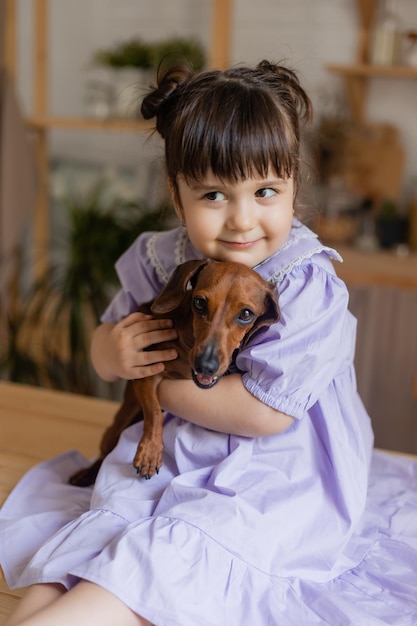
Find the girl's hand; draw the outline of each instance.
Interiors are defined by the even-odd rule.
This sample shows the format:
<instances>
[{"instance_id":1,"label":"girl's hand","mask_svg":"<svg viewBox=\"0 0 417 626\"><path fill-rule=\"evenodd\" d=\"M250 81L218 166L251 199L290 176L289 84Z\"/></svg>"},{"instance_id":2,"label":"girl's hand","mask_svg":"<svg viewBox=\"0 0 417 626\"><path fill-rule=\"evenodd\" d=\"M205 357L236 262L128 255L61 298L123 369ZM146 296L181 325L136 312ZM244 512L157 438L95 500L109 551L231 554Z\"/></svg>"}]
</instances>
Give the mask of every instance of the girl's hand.
<instances>
[{"instance_id":1,"label":"girl's hand","mask_svg":"<svg viewBox=\"0 0 417 626\"><path fill-rule=\"evenodd\" d=\"M94 331L91 350L91 356L93 364L98 374L105 380L114 381L119 378L126 379L135 379L154 375L163 371L164 367L163 362L175 359L178 355L176 349L157 349L149 351L144 351L151 346L162 342L177 339L177 333L173 327L172 321L168 319L158 320L142 313L133 313L116 324L102 324Z\"/></svg>"}]
</instances>

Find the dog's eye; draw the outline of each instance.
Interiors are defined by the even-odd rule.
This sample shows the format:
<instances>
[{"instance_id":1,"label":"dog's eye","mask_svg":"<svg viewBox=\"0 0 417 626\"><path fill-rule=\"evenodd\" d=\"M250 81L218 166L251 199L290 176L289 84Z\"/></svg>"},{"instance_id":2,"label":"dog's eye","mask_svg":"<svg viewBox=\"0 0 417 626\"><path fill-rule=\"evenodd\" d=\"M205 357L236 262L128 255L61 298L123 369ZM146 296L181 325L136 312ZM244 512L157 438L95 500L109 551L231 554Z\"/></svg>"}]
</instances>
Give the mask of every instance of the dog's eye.
<instances>
[{"instance_id":1,"label":"dog's eye","mask_svg":"<svg viewBox=\"0 0 417 626\"><path fill-rule=\"evenodd\" d=\"M249 309L246 308L241 310L239 314L237 319L239 323L244 324L248 324L252 322L255 318L255 313Z\"/></svg>"},{"instance_id":2,"label":"dog's eye","mask_svg":"<svg viewBox=\"0 0 417 626\"><path fill-rule=\"evenodd\" d=\"M200 315L206 315L207 313L207 303L205 299L197 296L192 299L192 307L195 312Z\"/></svg>"}]
</instances>

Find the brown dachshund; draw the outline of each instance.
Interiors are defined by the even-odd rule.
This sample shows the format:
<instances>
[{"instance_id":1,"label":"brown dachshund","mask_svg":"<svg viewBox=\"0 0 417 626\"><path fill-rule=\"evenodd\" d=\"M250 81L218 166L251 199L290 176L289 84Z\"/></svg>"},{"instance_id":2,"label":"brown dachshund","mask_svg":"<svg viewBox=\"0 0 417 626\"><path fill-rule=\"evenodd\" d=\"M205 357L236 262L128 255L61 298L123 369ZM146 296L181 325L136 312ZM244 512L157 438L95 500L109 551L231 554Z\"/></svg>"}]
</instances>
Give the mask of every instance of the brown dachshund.
<instances>
[{"instance_id":1,"label":"brown dachshund","mask_svg":"<svg viewBox=\"0 0 417 626\"><path fill-rule=\"evenodd\" d=\"M157 298L152 302L140 307L140 311L152 314L154 318L172 318L179 337L175 341L158 344L158 349L173 347L178 351L178 358L165 363L163 375L172 378L192 378L199 387L206 389L213 387L228 370L236 350L246 345L252 335L262 327L269 326L279 318L278 297L274 286L260 277L255 271L237 263L195 260L187 262L177 267L166 286ZM127 382L123 402L111 425L104 434L100 447L100 458L90 467L79 471L70 478L70 484L85 486L93 483L104 458L116 445L122 430L143 418L143 432L133 463L139 474L148 479L156 474L161 466L163 446L162 440L163 418L152 377Z\"/></svg>"}]
</instances>

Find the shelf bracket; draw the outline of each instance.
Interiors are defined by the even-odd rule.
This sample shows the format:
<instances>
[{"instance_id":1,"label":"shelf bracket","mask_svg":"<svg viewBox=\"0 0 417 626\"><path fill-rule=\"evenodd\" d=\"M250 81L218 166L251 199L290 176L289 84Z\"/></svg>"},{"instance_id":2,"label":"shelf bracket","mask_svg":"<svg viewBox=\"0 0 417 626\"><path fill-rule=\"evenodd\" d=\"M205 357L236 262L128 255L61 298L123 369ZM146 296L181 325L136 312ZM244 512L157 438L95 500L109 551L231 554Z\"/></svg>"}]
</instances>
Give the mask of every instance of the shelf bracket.
<instances>
[{"instance_id":1,"label":"shelf bracket","mask_svg":"<svg viewBox=\"0 0 417 626\"><path fill-rule=\"evenodd\" d=\"M48 266L48 257L47 252L49 240L49 181L47 135L46 128L38 128L36 135L36 144L37 160L40 170L40 178L37 203L35 209L34 231L35 253L35 276L40 279L45 273ZM34 78L33 91L33 110L38 117L46 119L48 114L48 62L47 46L48 36L48 0L36 0L35 7L35 31L33 55L34 63L33 74Z\"/></svg>"},{"instance_id":2,"label":"shelf bracket","mask_svg":"<svg viewBox=\"0 0 417 626\"><path fill-rule=\"evenodd\" d=\"M209 63L211 68L220 69L226 69L230 64L230 39L232 16L233 0L213 0L213 21L212 28L211 57Z\"/></svg>"},{"instance_id":3,"label":"shelf bracket","mask_svg":"<svg viewBox=\"0 0 417 626\"><path fill-rule=\"evenodd\" d=\"M370 34L374 19L376 7L376 0L356 0L357 8L360 18L360 25L358 41L357 60L360 63L367 63L369 56Z\"/></svg>"},{"instance_id":4,"label":"shelf bracket","mask_svg":"<svg viewBox=\"0 0 417 626\"><path fill-rule=\"evenodd\" d=\"M349 106L353 119L357 122L361 122L364 120L366 99L368 87L368 81L366 77L354 75L346 75L342 78L344 79L345 87L349 102Z\"/></svg>"}]
</instances>

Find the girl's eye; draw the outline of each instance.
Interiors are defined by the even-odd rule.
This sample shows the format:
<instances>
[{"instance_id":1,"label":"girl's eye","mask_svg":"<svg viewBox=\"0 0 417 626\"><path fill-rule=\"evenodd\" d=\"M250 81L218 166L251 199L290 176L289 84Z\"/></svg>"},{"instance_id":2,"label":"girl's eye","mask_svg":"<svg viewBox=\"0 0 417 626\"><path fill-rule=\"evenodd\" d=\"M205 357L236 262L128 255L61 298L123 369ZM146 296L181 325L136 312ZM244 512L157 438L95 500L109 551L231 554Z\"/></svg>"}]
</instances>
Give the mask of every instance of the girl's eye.
<instances>
[{"instance_id":1,"label":"girl's eye","mask_svg":"<svg viewBox=\"0 0 417 626\"><path fill-rule=\"evenodd\" d=\"M238 316L238 322L242 324L248 324L252 322L254 320L255 316L254 312L249 309L246 308L241 310Z\"/></svg>"},{"instance_id":2,"label":"girl's eye","mask_svg":"<svg viewBox=\"0 0 417 626\"><path fill-rule=\"evenodd\" d=\"M221 192L217 191L213 191L205 194L204 198L212 202L219 202L224 200L225 199L225 195Z\"/></svg>"},{"instance_id":3,"label":"girl's eye","mask_svg":"<svg viewBox=\"0 0 417 626\"><path fill-rule=\"evenodd\" d=\"M275 189L271 188L262 188L257 191L255 195L258 197L263 198L269 198L274 196L277 192Z\"/></svg>"},{"instance_id":4,"label":"girl's eye","mask_svg":"<svg viewBox=\"0 0 417 626\"><path fill-rule=\"evenodd\" d=\"M197 314L202 315L206 315L208 310L207 303L205 299L197 296L192 299L192 308Z\"/></svg>"}]
</instances>

